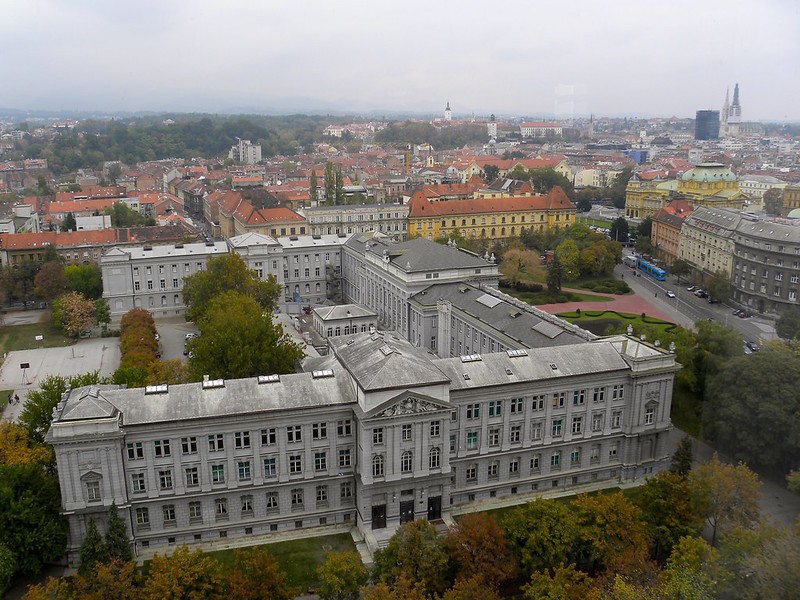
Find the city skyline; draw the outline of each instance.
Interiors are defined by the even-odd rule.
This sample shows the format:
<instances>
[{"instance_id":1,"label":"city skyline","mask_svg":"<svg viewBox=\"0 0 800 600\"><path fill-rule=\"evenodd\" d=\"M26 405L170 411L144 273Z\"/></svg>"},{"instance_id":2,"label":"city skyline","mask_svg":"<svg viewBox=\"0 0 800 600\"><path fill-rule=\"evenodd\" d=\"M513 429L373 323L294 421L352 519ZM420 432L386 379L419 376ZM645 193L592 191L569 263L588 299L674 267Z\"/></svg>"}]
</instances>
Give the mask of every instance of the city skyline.
<instances>
[{"instance_id":1,"label":"city skyline","mask_svg":"<svg viewBox=\"0 0 800 600\"><path fill-rule=\"evenodd\" d=\"M786 2L641 3L625 0L608 6L579 1L572 12L508 1L493 5L490 15L484 3L466 2L455 7L411 0L398 9L381 5L329 4L314 0L297 5L264 5L239 1L224 4L144 1L133 12L127 4L86 0L67 3L39 0L24 3L0 0L0 8L7 17L0 22L0 52L7 58L0 107L24 110L75 110L117 112L405 112L441 114L449 100L455 117L498 115L538 116L633 115L693 117L698 109L721 109L727 89L740 84L743 120L800 120L800 110L786 100L800 92L800 82L789 76L800 61L800 47L794 35L800 25L800 7Z\"/></svg>"}]
</instances>

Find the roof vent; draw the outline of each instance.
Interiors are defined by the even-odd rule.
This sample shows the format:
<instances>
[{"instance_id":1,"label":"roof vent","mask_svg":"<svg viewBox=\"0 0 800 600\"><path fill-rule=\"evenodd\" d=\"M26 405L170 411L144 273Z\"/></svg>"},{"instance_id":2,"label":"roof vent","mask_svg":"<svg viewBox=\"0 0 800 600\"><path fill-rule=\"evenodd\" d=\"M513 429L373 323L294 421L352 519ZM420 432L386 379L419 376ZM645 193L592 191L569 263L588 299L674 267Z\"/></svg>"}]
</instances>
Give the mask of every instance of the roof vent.
<instances>
[{"instance_id":1,"label":"roof vent","mask_svg":"<svg viewBox=\"0 0 800 600\"><path fill-rule=\"evenodd\" d=\"M506 368L505 371L507 375L513 375L513 371L509 368Z\"/></svg>"},{"instance_id":2,"label":"roof vent","mask_svg":"<svg viewBox=\"0 0 800 600\"><path fill-rule=\"evenodd\" d=\"M258 384L276 383L280 381L280 374L272 374L270 375L262 375L258 376Z\"/></svg>"},{"instance_id":3,"label":"roof vent","mask_svg":"<svg viewBox=\"0 0 800 600\"><path fill-rule=\"evenodd\" d=\"M334 377L334 371L331 369L322 369L320 370L316 370L312 371L312 379L330 378Z\"/></svg>"},{"instance_id":4,"label":"roof vent","mask_svg":"<svg viewBox=\"0 0 800 600\"><path fill-rule=\"evenodd\" d=\"M205 244L205 246L210 247L214 247L215 245L216 244L212 241L207 241Z\"/></svg>"},{"instance_id":5,"label":"roof vent","mask_svg":"<svg viewBox=\"0 0 800 600\"><path fill-rule=\"evenodd\" d=\"M469 292L469 287L463 285L458 287L458 289L461 294L466 293L468 290Z\"/></svg>"},{"instance_id":6,"label":"roof vent","mask_svg":"<svg viewBox=\"0 0 800 600\"><path fill-rule=\"evenodd\" d=\"M550 363L549 365L552 370L558 370L558 368L557 364L553 363Z\"/></svg>"},{"instance_id":7,"label":"roof vent","mask_svg":"<svg viewBox=\"0 0 800 600\"><path fill-rule=\"evenodd\" d=\"M470 380L470 375L466 373L463 374L463 379L466 380Z\"/></svg>"},{"instance_id":8,"label":"roof vent","mask_svg":"<svg viewBox=\"0 0 800 600\"><path fill-rule=\"evenodd\" d=\"M506 351L507 354L509 358L514 358L518 357L527 356L528 355L527 350L523 349L511 349Z\"/></svg>"},{"instance_id":9,"label":"roof vent","mask_svg":"<svg viewBox=\"0 0 800 600\"><path fill-rule=\"evenodd\" d=\"M152 251L152 246L146 245L143 247L143 251Z\"/></svg>"},{"instance_id":10,"label":"roof vent","mask_svg":"<svg viewBox=\"0 0 800 600\"><path fill-rule=\"evenodd\" d=\"M224 388L225 386L224 379L211 379L205 380L202 383L202 389L206 390L207 389Z\"/></svg>"},{"instance_id":11,"label":"roof vent","mask_svg":"<svg viewBox=\"0 0 800 600\"><path fill-rule=\"evenodd\" d=\"M394 353L394 349L389 345L387 344L383 344L385 345L381 346L380 351L385 355L383 356L388 356Z\"/></svg>"},{"instance_id":12,"label":"roof vent","mask_svg":"<svg viewBox=\"0 0 800 600\"><path fill-rule=\"evenodd\" d=\"M168 384L160 384L158 385L151 385L145 387L145 395L164 394L168 392Z\"/></svg>"},{"instance_id":13,"label":"roof vent","mask_svg":"<svg viewBox=\"0 0 800 600\"><path fill-rule=\"evenodd\" d=\"M517 310L512 310L508 312L510 317L515 319L516 318L522 314L521 311Z\"/></svg>"}]
</instances>

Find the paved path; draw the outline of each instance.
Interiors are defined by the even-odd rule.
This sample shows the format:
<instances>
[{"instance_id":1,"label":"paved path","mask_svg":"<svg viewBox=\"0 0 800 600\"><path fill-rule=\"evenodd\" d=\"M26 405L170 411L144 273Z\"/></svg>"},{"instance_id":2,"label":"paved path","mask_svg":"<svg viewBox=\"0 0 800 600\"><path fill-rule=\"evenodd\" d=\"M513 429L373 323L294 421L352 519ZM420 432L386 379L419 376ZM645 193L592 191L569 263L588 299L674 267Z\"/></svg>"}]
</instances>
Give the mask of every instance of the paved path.
<instances>
[{"instance_id":1,"label":"paved path","mask_svg":"<svg viewBox=\"0 0 800 600\"><path fill-rule=\"evenodd\" d=\"M644 296L637 294L622 295L598 294L585 290L563 288L567 291L572 291L580 294L611 298L610 300L586 301L540 305L536 307L551 314L573 311L579 307L582 311L613 310L619 312L635 314L639 315L643 312L648 316L673 322L673 319L650 303Z\"/></svg>"}]
</instances>

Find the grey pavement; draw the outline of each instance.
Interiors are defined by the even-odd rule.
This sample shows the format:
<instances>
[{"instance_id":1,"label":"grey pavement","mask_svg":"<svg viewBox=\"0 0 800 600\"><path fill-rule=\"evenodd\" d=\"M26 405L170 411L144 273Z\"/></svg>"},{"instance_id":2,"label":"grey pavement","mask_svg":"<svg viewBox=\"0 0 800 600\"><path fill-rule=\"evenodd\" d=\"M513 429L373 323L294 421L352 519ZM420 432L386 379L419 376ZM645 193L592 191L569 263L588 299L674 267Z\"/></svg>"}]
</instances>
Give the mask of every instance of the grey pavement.
<instances>
[{"instance_id":1,"label":"grey pavement","mask_svg":"<svg viewBox=\"0 0 800 600\"><path fill-rule=\"evenodd\" d=\"M71 376L97 370L101 376L111 376L120 364L119 338L110 337L106 338L81 339L72 346L53 348L43 348L8 352L0 368L0 389L13 390L20 398L20 403L4 406L3 419L15 420L22 410L28 391L37 388L40 381L50 375ZM20 367L24 364L30 365L25 370ZM0 399L7 404L7 398Z\"/></svg>"}]
</instances>

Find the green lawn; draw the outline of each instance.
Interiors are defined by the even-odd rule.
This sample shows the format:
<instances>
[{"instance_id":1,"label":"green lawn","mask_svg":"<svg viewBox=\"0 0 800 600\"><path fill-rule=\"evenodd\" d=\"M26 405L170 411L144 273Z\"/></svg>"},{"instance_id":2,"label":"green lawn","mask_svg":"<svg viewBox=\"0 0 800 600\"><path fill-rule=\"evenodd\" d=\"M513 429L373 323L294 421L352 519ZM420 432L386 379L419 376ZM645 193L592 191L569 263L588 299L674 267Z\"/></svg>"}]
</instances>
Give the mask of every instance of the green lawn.
<instances>
[{"instance_id":1,"label":"green lawn","mask_svg":"<svg viewBox=\"0 0 800 600\"><path fill-rule=\"evenodd\" d=\"M594 219L586 217L576 216L576 222L584 224L588 226L593 225L596 227L600 227L610 229L612 222L606 220Z\"/></svg>"},{"instance_id":2,"label":"green lawn","mask_svg":"<svg viewBox=\"0 0 800 600\"><path fill-rule=\"evenodd\" d=\"M556 316L591 331L597 335L604 335L610 327L623 332L629 323L635 327L643 324L654 328L659 331L668 331L674 328L676 324L650 317L642 319L641 315L626 313L620 313L609 310L605 311L583 310L579 313L574 311L559 313Z\"/></svg>"},{"instance_id":3,"label":"green lawn","mask_svg":"<svg viewBox=\"0 0 800 600\"><path fill-rule=\"evenodd\" d=\"M319 582L315 570L324 563L328 552L356 551L355 545L349 532L321 537L315 537L299 539L264 545L276 559L287 576L288 582L291 586L299 587L305 590ZM234 550L230 549L207 553L227 567L232 567L234 558Z\"/></svg>"},{"instance_id":4,"label":"green lawn","mask_svg":"<svg viewBox=\"0 0 800 600\"><path fill-rule=\"evenodd\" d=\"M58 347L70 345L71 341L63 335L60 329L53 327L49 319L45 322L34 324L29 324L0 327L0 355L9 351L33 349L44 347ZM38 335L42 335L45 339L40 343L34 338Z\"/></svg>"},{"instance_id":5,"label":"green lawn","mask_svg":"<svg viewBox=\"0 0 800 600\"><path fill-rule=\"evenodd\" d=\"M545 292L523 292L507 287L501 287L500 291L532 305L537 305L552 304L558 302ZM562 291L562 302L610 302L614 300L613 297Z\"/></svg>"}]
</instances>

